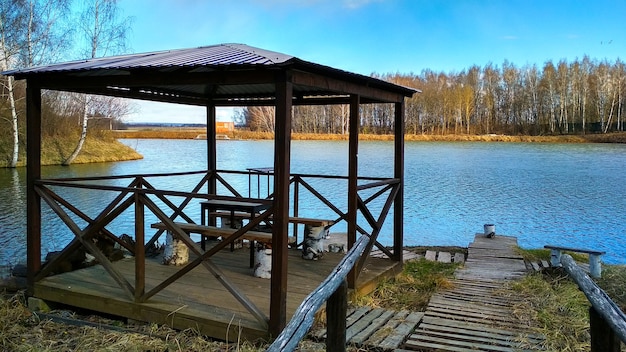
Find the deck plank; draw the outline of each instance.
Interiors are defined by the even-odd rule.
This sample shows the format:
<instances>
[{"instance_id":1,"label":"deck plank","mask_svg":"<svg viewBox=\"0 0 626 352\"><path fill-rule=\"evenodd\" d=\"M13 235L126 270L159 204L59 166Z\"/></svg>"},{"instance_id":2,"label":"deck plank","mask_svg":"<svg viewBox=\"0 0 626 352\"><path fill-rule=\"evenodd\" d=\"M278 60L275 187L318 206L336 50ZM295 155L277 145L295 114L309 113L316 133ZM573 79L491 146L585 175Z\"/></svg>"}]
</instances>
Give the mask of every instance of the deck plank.
<instances>
[{"instance_id":1,"label":"deck plank","mask_svg":"<svg viewBox=\"0 0 626 352\"><path fill-rule=\"evenodd\" d=\"M134 302L132 298L127 296L119 286L100 265L44 278L35 284L34 296L49 301L147 322L166 323L176 329L194 328L211 337L230 340L268 338L268 332L217 280L204 266L198 266L161 291L144 303ZM321 283L343 257L345 253L326 253L320 261L302 260L300 251L289 250L288 288L286 307L288 320L305 297ZM269 317L270 280L253 277L249 264L249 250L244 248L232 252L227 249L220 251L210 259L234 285L242 293L265 314ZM398 271L399 264L388 259L378 258L368 258L365 265L366 270L359 277L357 284L361 290L366 285L370 286L380 278ZM148 291L176 272L179 268L160 264L159 258L148 258L146 262L145 280ZM135 266L134 257L114 262L113 266L134 286Z\"/></svg>"}]
</instances>

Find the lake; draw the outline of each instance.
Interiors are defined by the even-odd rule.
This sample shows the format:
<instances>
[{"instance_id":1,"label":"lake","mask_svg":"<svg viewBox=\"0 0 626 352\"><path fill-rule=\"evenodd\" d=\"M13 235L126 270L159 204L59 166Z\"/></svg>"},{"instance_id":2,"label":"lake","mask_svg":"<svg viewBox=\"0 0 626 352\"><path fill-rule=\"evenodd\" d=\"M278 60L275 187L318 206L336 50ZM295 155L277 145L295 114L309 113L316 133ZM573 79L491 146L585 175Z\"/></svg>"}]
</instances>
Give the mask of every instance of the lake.
<instances>
[{"instance_id":1,"label":"lake","mask_svg":"<svg viewBox=\"0 0 626 352\"><path fill-rule=\"evenodd\" d=\"M607 251L604 262L616 264L626 264L626 145L608 144L560 144L447 142L407 142L405 148L405 245L444 245L467 246L486 223L494 223L498 234L517 236L520 246L537 248L549 244ZM98 164L42 167L43 178L114 175L202 170L206 168L206 140L121 140L145 156L142 160ZM15 170L0 168L0 264L15 263L25 256L25 168ZM305 174L348 175L347 141L292 141L292 172ZM235 170L273 166L273 141L231 141L218 141L218 169ZM362 176L391 177L393 142L361 141L359 153L359 169ZM73 236L48 208L44 208L43 251L58 250ZM197 180L182 178L175 181L161 181L170 189L191 190ZM324 187L324 195L344 205L345 189L338 187ZM115 231L132 231L132 215L115 221L109 228ZM78 192L75 196L88 207L102 204L103 199ZM390 244L390 218L379 239L384 244ZM324 216L322 207L313 204L304 206L316 215ZM331 231L346 231L340 224Z\"/></svg>"}]
</instances>

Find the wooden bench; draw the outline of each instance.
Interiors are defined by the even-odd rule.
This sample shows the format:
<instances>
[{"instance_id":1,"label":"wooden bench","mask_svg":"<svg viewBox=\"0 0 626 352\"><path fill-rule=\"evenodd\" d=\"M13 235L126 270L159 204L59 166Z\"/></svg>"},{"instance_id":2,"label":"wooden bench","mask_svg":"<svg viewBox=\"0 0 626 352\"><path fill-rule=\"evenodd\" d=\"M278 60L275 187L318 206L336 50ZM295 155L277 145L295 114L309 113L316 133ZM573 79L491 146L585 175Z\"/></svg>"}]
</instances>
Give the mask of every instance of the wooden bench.
<instances>
[{"instance_id":1,"label":"wooden bench","mask_svg":"<svg viewBox=\"0 0 626 352\"><path fill-rule=\"evenodd\" d=\"M239 230L239 229L210 226L179 222L175 222L175 224L188 234L192 233L201 234L201 246L202 250L206 250L206 245L205 238L218 238L220 237L227 238ZM256 231L247 231L239 238L245 239L250 241L250 267L254 267L254 241L258 242L271 244L272 240L272 233ZM151 227L157 229L170 231L166 224L160 222L151 224Z\"/></svg>"},{"instance_id":2,"label":"wooden bench","mask_svg":"<svg viewBox=\"0 0 626 352\"><path fill-rule=\"evenodd\" d=\"M294 217L289 217L288 221L293 224L300 224L312 226L317 227L323 226L327 228L331 226L334 223L333 220L321 219L314 218ZM251 218L251 214L246 212L236 212L232 213L228 211L214 211L209 214L210 217L214 218L218 217L232 219L242 220ZM297 231L298 230L294 229L293 242L293 246L298 247L303 243L298 243L297 235ZM272 221L272 216L268 216L268 220ZM258 217L258 214L254 215Z\"/></svg>"},{"instance_id":3,"label":"wooden bench","mask_svg":"<svg viewBox=\"0 0 626 352\"><path fill-rule=\"evenodd\" d=\"M289 217L289 222L295 224L303 224L313 226L328 226L334 221L330 220L313 218L295 217ZM212 217L230 218L233 217L236 219L247 219L251 218L251 214L244 212L235 212L232 214L227 211L215 211L208 214ZM271 221L272 216L267 218Z\"/></svg>"},{"instance_id":4,"label":"wooden bench","mask_svg":"<svg viewBox=\"0 0 626 352\"><path fill-rule=\"evenodd\" d=\"M564 247L560 246L546 245L543 247L551 250L551 266L561 266L561 252L566 251L580 253L584 253L589 255L589 267L590 275L595 278L601 278L601 256L607 252L585 249Z\"/></svg>"}]
</instances>

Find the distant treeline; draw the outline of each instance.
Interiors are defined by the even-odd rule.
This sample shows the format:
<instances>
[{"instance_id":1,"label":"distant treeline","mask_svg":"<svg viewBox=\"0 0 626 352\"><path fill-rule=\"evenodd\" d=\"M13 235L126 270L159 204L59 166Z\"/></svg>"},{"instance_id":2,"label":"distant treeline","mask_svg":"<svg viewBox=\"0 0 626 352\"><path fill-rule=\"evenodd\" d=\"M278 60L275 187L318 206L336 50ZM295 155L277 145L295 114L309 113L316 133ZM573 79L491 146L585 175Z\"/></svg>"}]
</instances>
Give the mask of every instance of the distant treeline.
<instances>
[{"instance_id":1,"label":"distant treeline","mask_svg":"<svg viewBox=\"0 0 626 352\"><path fill-rule=\"evenodd\" d=\"M585 57L574 62L560 61L556 64L549 60L543 66L529 65L518 67L506 60L500 67L489 64L483 67L473 66L458 73L447 73L424 70L419 74L387 74L375 76L400 85L416 88L422 91L406 101L405 120L407 134L491 134L528 135L606 133L624 130L624 95L626 91L626 72L624 63L619 60L612 62L606 60L598 61ZM294 108L293 131L303 133L347 133L349 109L346 105L334 106L299 106ZM361 130L365 133L385 134L393 131L393 106L388 104L362 105L361 114ZM237 116L237 123L248 126L255 131L273 131L273 108L250 107Z\"/></svg>"}]
</instances>

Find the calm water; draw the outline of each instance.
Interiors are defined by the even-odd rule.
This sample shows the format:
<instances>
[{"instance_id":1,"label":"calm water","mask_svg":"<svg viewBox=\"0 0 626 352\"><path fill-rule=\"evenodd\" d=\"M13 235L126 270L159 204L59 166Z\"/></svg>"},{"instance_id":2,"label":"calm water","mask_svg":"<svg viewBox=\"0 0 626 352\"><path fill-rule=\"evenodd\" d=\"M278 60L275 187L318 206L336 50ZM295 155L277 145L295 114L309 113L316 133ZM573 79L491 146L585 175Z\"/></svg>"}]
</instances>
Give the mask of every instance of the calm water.
<instances>
[{"instance_id":1,"label":"calm water","mask_svg":"<svg viewBox=\"0 0 626 352\"><path fill-rule=\"evenodd\" d=\"M550 244L606 250L605 262L626 264L626 171L626 145L572 145L498 143L406 143L405 236L407 245L452 245L467 246L484 223L495 223L497 233L517 236L522 247L539 247ZM44 178L60 177L114 175L201 170L206 168L206 142L193 140L122 140L145 156L143 160L114 163L43 168ZM24 170L0 169L0 263L15 263L25 254L25 211ZM292 173L347 175L347 141L293 141ZM265 167L273 165L273 141L218 141L218 169L243 170L250 167ZM364 176L392 177L392 142L360 142L359 167ZM73 236L48 208L44 208L43 245L45 251L59 249ZM70 194L90 216L94 216L115 194L109 193L95 195L89 191L59 190ZM199 181L197 177L184 177L176 179L154 179L155 186L188 191ZM320 186L322 193L345 210L345 184ZM132 232L133 212L128 212L109 227L117 233ZM335 217L320 204L311 201L301 212L301 216ZM390 224L382 230L381 241L389 245ZM229 180L237 187L247 187L247 178ZM197 206L188 207L189 214L198 214ZM342 225L338 225L335 231L343 231ZM117 180L108 184L125 184ZM324 184L311 181L316 187Z\"/></svg>"}]
</instances>

